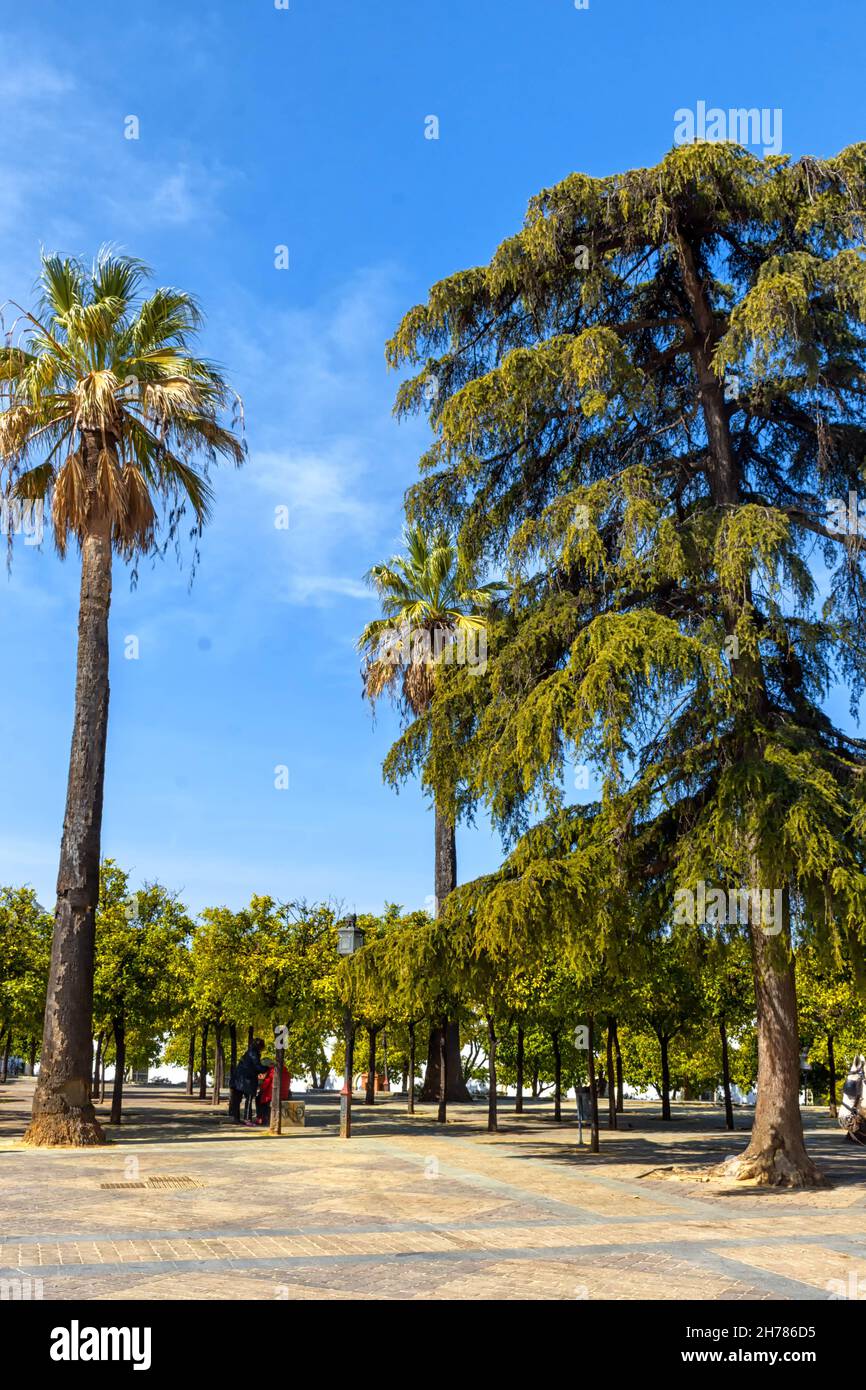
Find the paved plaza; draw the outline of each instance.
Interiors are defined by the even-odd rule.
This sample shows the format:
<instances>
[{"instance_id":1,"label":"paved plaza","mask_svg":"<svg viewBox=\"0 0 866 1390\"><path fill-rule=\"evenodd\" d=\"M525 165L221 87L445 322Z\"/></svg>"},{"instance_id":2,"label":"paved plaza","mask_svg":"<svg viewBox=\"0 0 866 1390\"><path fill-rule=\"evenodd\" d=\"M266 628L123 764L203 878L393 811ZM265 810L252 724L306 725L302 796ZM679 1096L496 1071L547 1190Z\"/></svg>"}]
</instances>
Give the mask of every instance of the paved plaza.
<instances>
[{"instance_id":1,"label":"paved plaza","mask_svg":"<svg viewBox=\"0 0 866 1390\"><path fill-rule=\"evenodd\" d=\"M866 1299L866 1152L845 1143L841 1130L821 1112L806 1111L809 1149L834 1183L827 1191L782 1192L701 1181L701 1169L745 1145L750 1114L738 1111L739 1135L726 1135L718 1106L675 1105L673 1122L662 1124L658 1104L630 1102L617 1133L602 1129L600 1156L578 1146L576 1118L556 1126L549 1102L530 1102L524 1116L513 1115L513 1101L503 1102L500 1134L486 1135L486 1103L451 1107L445 1132L428 1105L409 1118L400 1095L354 1107L355 1132L350 1142L339 1140L337 1095L307 1096L307 1126L277 1138L231 1125L226 1115L171 1088L128 1088L125 1123L106 1148L70 1151L21 1148L34 1083L23 1077L0 1088L0 1278L46 1299L653 1299L826 1300L835 1292Z\"/></svg>"}]
</instances>

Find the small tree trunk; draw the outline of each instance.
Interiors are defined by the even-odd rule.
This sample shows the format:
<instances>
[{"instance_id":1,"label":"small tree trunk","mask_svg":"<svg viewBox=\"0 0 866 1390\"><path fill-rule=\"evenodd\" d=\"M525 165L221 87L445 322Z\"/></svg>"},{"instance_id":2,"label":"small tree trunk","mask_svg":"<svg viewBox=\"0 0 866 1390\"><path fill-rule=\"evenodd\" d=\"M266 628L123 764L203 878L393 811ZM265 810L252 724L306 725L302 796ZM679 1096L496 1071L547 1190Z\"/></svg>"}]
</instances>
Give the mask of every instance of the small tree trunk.
<instances>
[{"instance_id":1,"label":"small tree trunk","mask_svg":"<svg viewBox=\"0 0 866 1390\"><path fill-rule=\"evenodd\" d=\"M207 1096L208 1040L209 1028L209 1022L205 1021L202 1028L200 1063L199 1096L200 1100L205 1100Z\"/></svg>"},{"instance_id":2,"label":"small tree trunk","mask_svg":"<svg viewBox=\"0 0 866 1390\"><path fill-rule=\"evenodd\" d=\"M0 1073L2 1077L2 1083L6 1083L8 1079L8 1066L12 1040L12 1032L11 1027L7 1030L5 1041L2 1060L2 1073Z\"/></svg>"},{"instance_id":3,"label":"small tree trunk","mask_svg":"<svg viewBox=\"0 0 866 1390\"><path fill-rule=\"evenodd\" d=\"M487 1129L489 1133L498 1132L497 1081L496 1055L497 1051L497 1038L494 1021L491 1015L487 1017L488 1055L488 1118Z\"/></svg>"},{"instance_id":4,"label":"small tree trunk","mask_svg":"<svg viewBox=\"0 0 866 1390\"><path fill-rule=\"evenodd\" d=\"M37 1039L33 1036L30 1040L29 1061L29 1074L33 1075L35 1070L37 1046Z\"/></svg>"},{"instance_id":5,"label":"small tree trunk","mask_svg":"<svg viewBox=\"0 0 866 1390\"><path fill-rule=\"evenodd\" d=\"M31 1122L23 1140L30 1145L92 1145L106 1142L92 1105L92 1017L96 910L99 894L100 846L109 697L108 623L111 594L112 551L110 521L97 515L96 478L100 454L113 441L88 428L80 433L83 471L90 499L88 528L81 543L81 574L75 707L49 975L47 989L40 1071L34 1094Z\"/></svg>"},{"instance_id":6,"label":"small tree trunk","mask_svg":"<svg viewBox=\"0 0 866 1390\"><path fill-rule=\"evenodd\" d=\"M720 1019L719 1027L722 1055L722 1075L725 1111L726 1130L732 1131L735 1129L731 1089L729 1052L727 1030L724 1019Z\"/></svg>"},{"instance_id":7,"label":"small tree trunk","mask_svg":"<svg viewBox=\"0 0 866 1390\"><path fill-rule=\"evenodd\" d=\"M99 1086L104 1034L104 1030L98 1034L97 1039L93 1071L91 1093L92 1098L96 1098L99 1093Z\"/></svg>"},{"instance_id":8,"label":"small tree trunk","mask_svg":"<svg viewBox=\"0 0 866 1390\"><path fill-rule=\"evenodd\" d=\"M666 1034L657 1033L661 1055L662 1089L662 1120L671 1121L670 1084L669 1055L669 1038Z\"/></svg>"},{"instance_id":9,"label":"small tree trunk","mask_svg":"<svg viewBox=\"0 0 866 1390\"><path fill-rule=\"evenodd\" d=\"M270 1118L269 1127L270 1133L278 1135L282 1134L282 1083L285 1061L285 1049L281 1042L277 1042L275 1053L275 1063L273 1077ZM280 1037L285 1036L281 1032Z\"/></svg>"},{"instance_id":10,"label":"small tree trunk","mask_svg":"<svg viewBox=\"0 0 866 1390\"><path fill-rule=\"evenodd\" d=\"M624 1113L624 1082L622 1057L618 1033L618 1026L617 1021L614 1017L614 1038L616 1085L616 1109L618 1114Z\"/></svg>"},{"instance_id":11,"label":"small tree trunk","mask_svg":"<svg viewBox=\"0 0 866 1390\"><path fill-rule=\"evenodd\" d=\"M364 1105L373 1105L375 1101L376 1063L376 1045L377 1029L368 1026L368 1070Z\"/></svg>"},{"instance_id":12,"label":"small tree trunk","mask_svg":"<svg viewBox=\"0 0 866 1390\"><path fill-rule=\"evenodd\" d=\"M515 1113L523 1113L524 1066L525 1060L524 1027L522 1023L518 1023L517 1028L516 1082Z\"/></svg>"},{"instance_id":13,"label":"small tree trunk","mask_svg":"<svg viewBox=\"0 0 866 1390\"><path fill-rule=\"evenodd\" d=\"M554 1069L555 1073L554 1090L554 1122L561 1122L562 1074L562 1062L559 1030L552 1030L551 1039L554 1056Z\"/></svg>"},{"instance_id":14,"label":"small tree trunk","mask_svg":"<svg viewBox=\"0 0 866 1390\"><path fill-rule=\"evenodd\" d=\"M607 1043L606 1054L608 1085L608 1128L612 1130L617 1129L617 1119L616 1092L613 1080L614 1076L614 1050L615 1020L611 1014L607 1019Z\"/></svg>"},{"instance_id":15,"label":"small tree trunk","mask_svg":"<svg viewBox=\"0 0 866 1390\"><path fill-rule=\"evenodd\" d=\"M591 1112L591 1134L590 1151L598 1154L600 1145L599 1132L598 1097L597 1081L595 1072L594 1043L594 1016L589 1014L588 1023L588 1082L590 1094Z\"/></svg>"},{"instance_id":16,"label":"small tree trunk","mask_svg":"<svg viewBox=\"0 0 866 1390\"><path fill-rule=\"evenodd\" d=\"M115 1073L109 1122L114 1125L120 1125L122 1121L122 1110L123 1086L126 1062L125 1018L118 1017L113 1020L113 1029L115 1049Z\"/></svg>"},{"instance_id":17,"label":"small tree trunk","mask_svg":"<svg viewBox=\"0 0 866 1390\"><path fill-rule=\"evenodd\" d=\"M439 1060L440 1076L440 1090L437 1121L442 1124L447 1123L448 1070L448 1051L446 1041L447 1023L443 1020L440 1031L440 1056Z\"/></svg>"},{"instance_id":18,"label":"small tree trunk","mask_svg":"<svg viewBox=\"0 0 866 1390\"><path fill-rule=\"evenodd\" d=\"M194 1093L195 1046L196 1042L196 1030L193 1030L190 1035L189 1041L187 1073L186 1094L191 1097Z\"/></svg>"},{"instance_id":19,"label":"small tree trunk","mask_svg":"<svg viewBox=\"0 0 866 1390\"><path fill-rule=\"evenodd\" d=\"M237 1024L233 1022L229 1024L230 1044L230 1078L233 1079L237 1064L238 1045L237 1042Z\"/></svg>"},{"instance_id":20,"label":"small tree trunk","mask_svg":"<svg viewBox=\"0 0 866 1390\"><path fill-rule=\"evenodd\" d=\"M408 1095L409 1062L407 1058L403 1063L402 1067L401 1088L401 1095Z\"/></svg>"},{"instance_id":21,"label":"small tree trunk","mask_svg":"<svg viewBox=\"0 0 866 1390\"><path fill-rule=\"evenodd\" d=\"M837 1096L837 1078L835 1056L834 1039L832 1033L827 1032L828 1064L830 1088L830 1101L829 1112L832 1117L836 1117L838 1113Z\"/></svg>"},{"instance_id":22,"label":"small tree trunk","mask_svg":"<svg viewBox=\"0 0 866 1390\"><path fill-rule=\"evenodd\" d=\"M106 1097L106 1059L104 1051L101 1066L100 1089L99 1100L100 1104L104 1104Z\"/></svg>"},{"instance_id":23,"label":"small tree trunk","mask_svg":"<svg viewBox=\"0 0 866 1390\"><path fill-rule=\"evenodd\" d=\"M410 1044L407 1112L412 1115L415 1111L415 1083L416 1061L416 1029L414 1020L408 1024Z\"/></svg>"},{"instance_id":24,"label":"small tree trunk","mask_svg":"<svg viewBox=\"0 0 866 1390\"><path fill-rule=\"evenodd\" d=\"M215 1060L212 1099L212 1105L215 1109L219 1106L224 1073L223 1022L215 1022Z\"/></svg>"}]
</instances>

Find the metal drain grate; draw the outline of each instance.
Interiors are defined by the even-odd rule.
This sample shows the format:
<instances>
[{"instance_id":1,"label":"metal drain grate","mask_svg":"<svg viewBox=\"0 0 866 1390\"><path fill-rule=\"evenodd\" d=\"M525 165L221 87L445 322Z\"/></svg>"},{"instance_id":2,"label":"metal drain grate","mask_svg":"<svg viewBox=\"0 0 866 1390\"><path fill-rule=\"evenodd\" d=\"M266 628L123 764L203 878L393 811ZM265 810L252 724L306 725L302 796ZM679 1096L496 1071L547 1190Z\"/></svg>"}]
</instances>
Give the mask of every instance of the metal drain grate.
<instances>
[{"instance_id":1,"label":"metal drain grate","mask_svg":"<svg viewBox=\"0 0 866 1390\"><path fill-rule=\"evenodd\" d=\"M147 1189L152 1190L183 1189L202 1188L206 1184L187 1175L162 1175L150 1177L145 1181L105 1182L100 1183L100 1188L114 1190Z\"/></svg>"},{"instance_id":2,"label":"metal drain grate","mask_svg":"<svg viewBox=\"0 0 866 1390\"><path fill-rule=\"evenodd\" d=\"M148 1188L173 1189L187 1189L205 1187L204 1183L187 1175L170 1175L166 1176L152 1176L148 1178L146 1184Z\"/></svg>"}]
</instances>

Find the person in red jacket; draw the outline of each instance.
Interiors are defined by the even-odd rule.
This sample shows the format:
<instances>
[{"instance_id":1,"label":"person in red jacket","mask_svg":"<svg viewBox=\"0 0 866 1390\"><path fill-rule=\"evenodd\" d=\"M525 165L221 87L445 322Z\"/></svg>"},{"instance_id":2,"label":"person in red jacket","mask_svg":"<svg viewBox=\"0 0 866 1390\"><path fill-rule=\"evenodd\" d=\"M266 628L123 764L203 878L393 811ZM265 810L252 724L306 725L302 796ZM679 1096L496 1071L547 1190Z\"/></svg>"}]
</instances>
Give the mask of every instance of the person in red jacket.
<instances>
[{"instance_id":1,"label":"person in red jacket","mask_svg":"<svg viewBox=\"0 0 866 1390\"><path fill-rule=\"evenodd\" d=\"M268 1125L270 1121L275 1065L269 1062L268 1069L262 1077L257 1097L257 1124ZM290 1096L290 1089L291 1077L287 1070L284 1066L282 1073L281 1092L281 1099L286 1101Z\"/></svg>"}]
</instances>

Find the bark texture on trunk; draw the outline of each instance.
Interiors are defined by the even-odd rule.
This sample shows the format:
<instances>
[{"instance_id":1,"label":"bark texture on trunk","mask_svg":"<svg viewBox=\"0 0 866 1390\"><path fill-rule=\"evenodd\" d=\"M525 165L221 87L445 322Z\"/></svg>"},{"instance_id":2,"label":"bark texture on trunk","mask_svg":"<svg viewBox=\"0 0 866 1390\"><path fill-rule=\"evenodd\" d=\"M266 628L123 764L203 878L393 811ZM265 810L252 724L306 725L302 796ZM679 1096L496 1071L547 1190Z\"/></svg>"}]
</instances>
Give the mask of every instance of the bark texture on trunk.
<instances>
[{"instance_id":1,"label":"bark texture on trunk","mask_svg":"<svg viewBox=\"0 0 866 1390\"><path fill-rule=\"evenodd\" d=\"M729 1052L727 1030L724 1020L720 1020L719 1026L722 1054L723 1087L725 1111L726 1128L731 1131L735 1129L731 1089Z\"/></svg>"},{"instance_id":2,"label":"bark texture on trunk","mask_svg":"<svg viewBox=\"0 0 866 1390\"><path fill-rule=\"evenodd\" d=\"M624 1084L623 1065L617 1025L615 1020L614 1025L614 1037L616 1080L616 1109L618 1114L624 1113Z\"/></svg>"},{"instance_id":3,"label":"bark texture on trunk","mask_svg":"<svg viewBox=\"0 0 866 1390\"><path fill-rule=\"evenodd\" d=\"M212 1107L218 1107L220 1103L222 1086L224 1077L223 1024L220 1022L215 1024L215 1061L212 1098Z\"/></svg>"},{"instance_id":4,"label":"bark texture on trunk","mask_svg":"<svg viewBox=\"0 0 866 1390\"><path fill-rule=\"evenodd\" d=\"M26 1144L87 1146L106 1142L92 1104L92 1023L95 913L98 901L102 812L109 697L108 624L112 576L112 552L108 525L94 527L82 543L81 576L75 706L65 812L57 886L57 900L45 1013L40 1072L34 1096L31 1122L23 1139ZM85 467L95 472L97 440L84 438Z\"/></svg>"},{"instance_id":5,"label":"bark texture on trunk","mask_svg":"<svg viewBox=\"0 0 866 1390\"><path fill-rule=\"evenodd\" d=\"M489 1074L488 1089L488 1117L487 1130L491 1133L498 1132L497 1083L496 1053L498 1040L493 1019L488 1016L487 1023L488 1047L488 1070Z\"/></svg>"},{"instance_id":6,"label":"bark texture on trunk","mask_svg":"<svg viewBox=\"0 0 866 1390\"><path fill-rule=\"evenodd\" d=\"M614 1083L614 1041L616 1025L613 1016L608 1016L607 1023L607 1050L608 1100L608 1129L617 1129L617 1104L616 1089Z\"/></svg>"},{"instance_id":7,"label":"bark texture on trunk","mask_svg":"<svg viewBox=\"0 0 866 1390\"><path fill-rule=\"evenodd\" d=\"M750 923L756 998L758 1049L758 1093L751 1139L745 1154L721 1165L717 1171L725 1176L775 1185L810 1186L823 1184L823 1177L806 1153L799 1104L800 1074L796 993L790 939L788 887L783 885L785 925L780 937L764 931L761 922ZM740 465L733 448L724 386L712 359L721 328L706 290L700 247L692 234L680 229L676 237L682 279L695 327L691 348L710 454L707 479L715 508L739 507L743 500ZM738 712L747 714L751 727L740 750L745 765L761 761L760 729L767 719L768 709L765 674L760 656L748 650L730 658L732 687ZM751 583L721 593L726 635L735 635L741 612L751 601ZM772 866L762 862L759 844L750 846L750 873L753 890L773 888ZM745 806L747 814L758 808Z\"/></svg>"},{"instance_id":8,"label":"bark texture on trunk","mask_svg":"<svg viewBox=\"0 0 866 1390\"><path fill-rule=\"evenodd\" d=\"M414 1020L408 1024L409 1031L410 1045L407 1112L414 1115L415 1109L415 1081L416 1059L416 1029Z\"/></svg>"},{"instance_id":9,"label":"bark texture on trunk","mask_svg":"<svg viewBox=\"0 0 866 1390\"><path fill-rule=\"evenodd\" d=\"M446 898L456 885L456 830L436 807L435 816L434 908L436 917L440 915ZM463 1077L458 1022L449 1020L446 1037L447 1057L447 1101L468 1102L472 1100ZM419 1099L426 1102L440 1100L440 1058L442 1054L440 1031L438 1026L431 1029L428 1045L427 1062Z\"/></svg>"},{"instance_id":10,"label":"bark texture on trunk","mask_svg":"<svg viewBox=\"0 0 866 1390\"><path fill-rule=\"evenodd\" d=\"M600 1148L598 1102L598 1089L595 1071L594 1040L594 1018L591 1014L588 1019L588 1052L587 1056L588 1070L588 1082L590 1094L591 1112L591 1132L590 1151L598 1153Z\"/></svg>"},{"instance_id":11,"label":"bark texture on trunk","mask_svg":"<svg viewBox=\"0 0 866 1390\"><path fill-rule=\"evenodd\" d=\"M784 889L784 929L776 936L765 930L761 922L753 921L750 929L757 1007L758 1070L756 1107L750 1142L744 1154L725 1161L715 1171L720 1176L775 1186L823 1186L826 1180L806 1153L799 1102L800 1068L794 959L790 948L788 894Z\"/></svg>"},{"instance_id":12,"label":"bark texture on trunk","mask_svg":"<svg viewBox=\"0 0 866 1390\"><path fill-rule=\"evenodd\" d=\"M834 1040L832 1033L828 1032L827 1037L828 1063L830 1092L829 1103L829 1109L831 1117L837 1117L838 1111L837 1088L837 1079Z\"/></svg>"},{"instance_id":13,"label":"bark texture on trunk","mask_svg":"<svg viewBox=\"0 0 866 1390\"><path fill-rule=\"evenodd\" d=\"M554 1089L554 1118L556 1122L561 1122L562 1074L562 1062L559 1030L554 1030L551 1034L551 1039L554 1056L554 1068L555 1072Z\"/></svg>"},{"instance_id":14,"label":"bark texture on trunk","mask_svg":"<svg viewBox=\"0 0 866 1390\"><path fill-rule=\"evenodd\" d=\"M444 1020L439 1030L440 1042L439 1067L440 1077L440 1087L437 1119L438 1123L446 1124L447 1120L448 1078L449 1073L447 1044L446 1043L447 1027Z\"/></svg>"},{"instance_id":15,"label":"bark texture on trunk","mask_svg":"<svg viewBox=\"0 0 866 1390\"><path fill-rule=\"evenodd\" d=\"M194 1029L190 1035L188 1057L186 1093L189 1097L194 1094L195 1047L196 1043L196 1032Z\"/></svg>"},{"instance_id":16,"label":"bark texture on trunk","mask_svg":"<svg viewBox=\"0 0 866 1390\"><path fill-rule=\"evenodd\" d=\"M100 1071L103 1047L104 1031L100 1031L97 1038L91 1090L91 1097L96 1098L99 1093L99 1085Z\"/></svg>"},{"instance_id":17,"label":"bark texture on trunk","mask_svg":"<svg viewBox=\"0 0 866 1390\"><path fill-rule=\"evenodd\" d=\"M377 1029L368 1026L368 1060L367 1079L364 1104L372 1106L375 1102L376 1070L376 1049Z\"/></svg>"},{"instance_id":18,"label":"bark texture on trunk","mask_svg":"<svg viewBox=\"0 0 866 1390\"><path fill-rule=\"evenodd\" d=\"M278 1042L275 1051L275 1062L273 1078L269 1130L271 1134L282 1135L282 1080L285 1064L285 1048Z\"/></svg>"},{"instance_id":19,"label":"bark texture on trunk","mask_svg":"<svg viewBox=\"0 0 866 1390\"><path fill-rule=\"evenodd\" d=\"M522 1023L518 1023L517 1028L516 1082L515 1113L523 1113L524 1068L525 1056L524 1028Z\"/></svg>"},{"instance_id":20,"label":"bark texture on trunk","mask_svg":"<svg viewBox=\"0 0 866 1390\"><path fill-rule=\"evenodd\" d=\"M453 1021L448 1023L446 1030L447 1068L447 1100L454 1102L466 1102L471 1100L462 1072L459 1033L459 1025ZM438 1026L431 1030L428 1045L428 1056L424 1079L419 1098L423 1101L438 1101L440 1093L440 1058L442 1054L441 1039L442 1028Z\"/></svg>"},{"instance_id":21,"label":"bark texture on trunk","mask_svg":"<svg viewBox=\"0 0 866 1390\"><path fill-rule=\"evenodd\" d=\"M669 1046L670 1038L664 1034L657 1034L660 1049L661 1059L662 1114L663 1120L671 1120L670 1086Z\"/></svg>"},{"instance_id":22,"label":"bark texture on trunk","mask_svg":"<svg viewBox=\"0 0 866 1390\"><path fill-rule=\"evenodd\" d=\"M120 1125L122 1121L122 1106L124 1077L126 1064L126 1051L125 1022L121 1017L113 1020L113 1032L115 1047L115 1073L109 1122L115 1125Z\"/></svg>"},{"instance_id":23,"label":"bark texture on trunk","mask_svg":"<svg viewBox=\"0 0 866 1390\"><path fill-rule=\"evenodd\" d=\"M199 1091L199 1098L203 1100L207 1097L207 1089L208 1040L209 1026L209 1022L204 1022L202 1029L200 1064Z\"/></svg>"}]
</instances>

